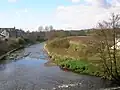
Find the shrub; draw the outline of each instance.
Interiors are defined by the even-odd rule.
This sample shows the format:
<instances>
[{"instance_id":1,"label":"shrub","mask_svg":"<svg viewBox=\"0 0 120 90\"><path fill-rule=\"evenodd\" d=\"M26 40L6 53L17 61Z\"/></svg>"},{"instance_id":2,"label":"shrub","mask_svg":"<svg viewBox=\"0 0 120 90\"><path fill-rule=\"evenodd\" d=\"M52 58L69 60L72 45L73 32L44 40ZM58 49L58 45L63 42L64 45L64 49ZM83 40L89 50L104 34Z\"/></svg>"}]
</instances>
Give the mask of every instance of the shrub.
<instances>
[{"instance_id":1,"label":"shrub","mask_svg":"<svg viewBox=\"0 0 120 90\"><path fill-rule=\"evenodd\" d=\"M61 62L60 65L61 68L67 68L69 70L79 73L89 73L87 72L91 70L89 69L88 68L89 64L88 63L83 61L84 60L78 60L80 61L74 60L68 59L68 60Z\"/></svg>"},{"instance_id":2,"label":"shrub","mask_svg":"<svg viewBox=\"0 0 120 90\"><path fill-rule=\"evenodd\" d=\"M7 42L10 49L11 49L15 48L19 46L18 41L17 43L16 39L11 39Z\"/></svg>"},{"instance_id":3,"label":"shrub","mask_svg":"<svg viewBox=\"0 0 120 90\"><path fill-rule=\"evenodd\" d=\"M18 39L17 37L17 43L21 45L25 44L25 40L23 38L19 37Z\"/></svg>"},{"instance_id":4,"label":"shrub","mask_svg":"<svg viewBox=\"0 0 120 90\"><path fill-rule=\"evenodd\" d=\"M56 48L69 48L70 44L68 39L66 38L61 38L63 39L59 38L57 39L53 39L55 40L50 41L48 45L51 47Z\"/></svg>"},{"instance_id":5,"label":"shrub","mask_svg":"<svg viewBox=\"0 0 120 90\"><path fill-rule=\"evenodd\" d=\"M26 38L24 38L24 39L26 43L30 43L30 40Z\"/></svg>"},{"instance_id":6,"label":"shrub","mask_svg":"<svg viewBox=\"0 0 120 90\"><path fill-rule=\"evenodd\" d=\"M7 42L3 41L0 40L0 55L1 55L7 52L8 51L8 47Z\"/></svg>"},{"instance_id":7,"label":"shrub","mask_svg":"<svg viewBox=\"0 0 120 90\"><path fill-rule=\"evenodd\" d=\"M30 44L34 44L35 42L27 38L24 38L25 42L28 44L29 43Z\"/></svg>"},{"instance_id":8,"label":"shrub","mask_svg":"<svg viewBox=\"0 0 120 90\"><path fill-rule=\"evenodd\" d=\"M44 39L37 38L36 41L43 42L46 40Z\"/></svg>"}]
</instances>

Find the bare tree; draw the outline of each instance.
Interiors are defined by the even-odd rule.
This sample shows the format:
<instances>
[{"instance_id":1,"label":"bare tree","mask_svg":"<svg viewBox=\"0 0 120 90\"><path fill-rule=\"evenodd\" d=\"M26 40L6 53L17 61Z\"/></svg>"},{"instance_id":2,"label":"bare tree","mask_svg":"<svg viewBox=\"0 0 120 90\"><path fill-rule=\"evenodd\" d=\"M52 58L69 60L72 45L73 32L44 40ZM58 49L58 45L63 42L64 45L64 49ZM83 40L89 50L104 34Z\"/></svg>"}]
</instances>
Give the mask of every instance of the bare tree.
<instances>
[{"instance_id":1,"label":"bare tree","mask_svg":"<svg viewBox=\"0 0 120 90\"><path fill-rule=\"evenodd\" d=\"M48 31L49 30L49 26L45 26L45 30Z\"/></svg>"},{"instance_id":2,"label":"bare tree","mask_svg":"<svg viewBox=\"0 0 120 90\"><path fill-rule=\"evenodd\" d=\"M112 17L108 20L110 21L102 21L104 22L97 24L99 25L99 29L97 30L95 30L94 37L95 38L94 43L91 43L94 45L94 49L96 49L96 50L99 55L100 59L101 59L105 74L107 78L112 79L114 79L119 85L120 77L120 69L119 65L120 61L120 57L119 52L120 54L120 49L116 48L118 47L117 44L120 37L120 15L117 14L116 16L114 13L110 16Z\"/></svg>"},{"instance_id":3,"label":"bare tree","mask_svg":"<svg viewBox=\"0 0 120 90\"><path fill-rule=\"evenodd\" d=\"M51 24L49 27L50 31L53 30L53 26Z\"/></svg>"},{"instance_id":4,"label":"bare tree","mask_svg":"<svg viewBox=\"0 0 120 90\"><path fill-rule=\"evenodd\" d=\"M45 26L45 36L47 40L49 37L48 38L49 34L49 27L47 26Z\"/></svg>"},{"instance_id":5,"label":"bare tree","mask_svg":"<svg viewBox=\"0 0 120 90\"><path fill-rule=\"evenodd\" d=\"M38 30L39 32L43 30L43 26L39 26Z\"/></svg>"}]
</instances>

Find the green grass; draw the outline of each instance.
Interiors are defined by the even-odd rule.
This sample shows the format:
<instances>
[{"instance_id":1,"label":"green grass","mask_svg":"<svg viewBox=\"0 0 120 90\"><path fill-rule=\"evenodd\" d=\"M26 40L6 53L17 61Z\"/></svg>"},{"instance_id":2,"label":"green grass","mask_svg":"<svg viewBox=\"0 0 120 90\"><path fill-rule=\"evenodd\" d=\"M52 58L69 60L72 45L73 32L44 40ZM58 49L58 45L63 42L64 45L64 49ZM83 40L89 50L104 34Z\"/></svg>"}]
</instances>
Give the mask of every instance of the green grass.
<instances>
[{"instance_id":1,"label":"green grass","mask_svg":"<svg viewBox=\"0 0 120 90\"><path fill-rule=\"evenodd\" d=\"M51 57L51 58L53 61L55 63L63 69L66 69L73 72L80 74L92 75L97 76L103 76L103 72L101 71L100 70L100 66L96 66L95 64L91 64L91 62L87 60L82 59L78 59L67 56L57 55L59 54L53 54L52 52Z\"/></svg>"}]
</instances>

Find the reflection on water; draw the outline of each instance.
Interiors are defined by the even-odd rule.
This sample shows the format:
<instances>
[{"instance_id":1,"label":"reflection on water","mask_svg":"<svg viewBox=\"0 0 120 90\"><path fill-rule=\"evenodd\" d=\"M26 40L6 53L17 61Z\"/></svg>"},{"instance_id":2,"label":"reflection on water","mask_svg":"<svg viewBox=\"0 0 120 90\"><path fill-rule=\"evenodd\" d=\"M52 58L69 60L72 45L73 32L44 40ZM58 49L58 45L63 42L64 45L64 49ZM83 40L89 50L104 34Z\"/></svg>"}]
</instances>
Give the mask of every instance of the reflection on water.
<instances>
[{"instance_id":1,"label":"reflection on water","mask_svg":"<svg viewBox=\"0 0 120 90\"><path fill-rule=\"evenodd\" d=\"M6 67L6 65L4 64L0 64L0 71L4 70Z\"/></svg>"},{"instance_id":2,"label":"reflection on water","mask_svg":"<svg viewBox=\"0 0 120 90\"><path fill-rule=\"evenodd\" d=\"M55 66L50 67L46 66L47 60L48 55L44 52L43 51L43 44L37 44L32 46L31 46L20 51L16 52L13 54L11 54L17 58L13 59L9 59L10 55L6 60L0 61L0 90L43 90L41 89L48 90L98 90L101 88L103 88L111 86L109 81L106 81L99 78L90 76L80 75L70 72L66 72L62 71L59 67ZM15 55L16 54L18 55Z\"/></svg>"},{"instance_id":3,"label":"reflection on water","mask_svg":"<svg viewBox=\"0 0 120 90\"><path fill-rule=\"evenodd\" d=\"M6 66L7 64L13 62L9 60L0 60L0 71L2 71L6 69Z\"/></svg>"}]
</instances>

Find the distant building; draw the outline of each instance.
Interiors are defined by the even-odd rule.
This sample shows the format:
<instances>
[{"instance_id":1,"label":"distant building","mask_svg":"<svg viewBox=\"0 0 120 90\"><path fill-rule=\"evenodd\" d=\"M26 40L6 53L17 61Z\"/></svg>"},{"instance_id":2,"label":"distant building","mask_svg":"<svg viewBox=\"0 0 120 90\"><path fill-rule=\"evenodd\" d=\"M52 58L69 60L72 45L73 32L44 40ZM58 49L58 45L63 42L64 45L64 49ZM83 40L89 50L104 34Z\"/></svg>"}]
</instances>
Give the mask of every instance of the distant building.
<instances>
[{"instance_id":1,"label":"distant building","mask_svg":"<svg viewBox=\"0 0 120 90\"><path fill-rule=\"evenodd\" d=\"M9 33L9 37L16 37L16 32L15 27L13 28L0 28L0 33L5 32Z\"/></svg>"},{"instance_id":2,"label":"distant building","mask_svg":"<svg viewBox=\"0 0 120 90\"><path fill-rule=\"evenodd\" d=\"M20 29L16 29L16 35L17 37L21 37L25 38L26 37L26 33L22 30Z\"/></svg>"},{"instance_id":3,"label":"distant building","mask_svg":"<svg viewBox=\"0 0 120 90\"><path fill-rule=\"evenodd\" d=\"M26 33L22 30L20 29L16 29L15 27L13 28L0 28L0 38L2 39L7 38L5 39L11 38L24 37L25 37Z\"/></svg>"},{"instance_id":4,"label":"distant building","mask_svg":"<svg viewBox=\"0 0 120 90\"><path fill-rule=\"evenodd\" d=\"M4 30L0 33L0 36L1 40L5 40L9 38L9 36L10 36L8 31Z\"/></svg>"},{"instance_id":5,"label":"distant building","mask_svg":"<svg viewBox=\"0 0 120 90\"><path fill-rule=\"evenodd\" d=\"M116 43L115 47L116 49L120 49L120 39L116 39L115 41ZM112 46L111 49L114 49L114 46Z\"/></svg>"}]
</instances>

